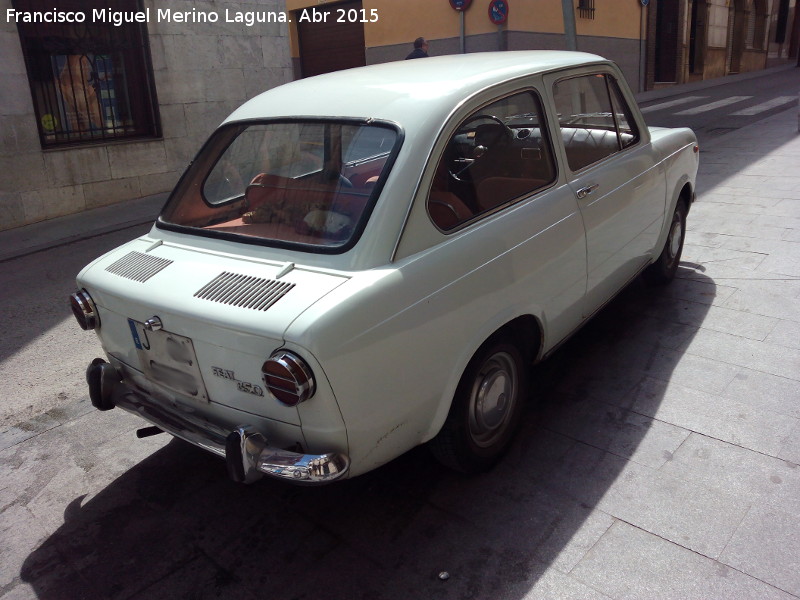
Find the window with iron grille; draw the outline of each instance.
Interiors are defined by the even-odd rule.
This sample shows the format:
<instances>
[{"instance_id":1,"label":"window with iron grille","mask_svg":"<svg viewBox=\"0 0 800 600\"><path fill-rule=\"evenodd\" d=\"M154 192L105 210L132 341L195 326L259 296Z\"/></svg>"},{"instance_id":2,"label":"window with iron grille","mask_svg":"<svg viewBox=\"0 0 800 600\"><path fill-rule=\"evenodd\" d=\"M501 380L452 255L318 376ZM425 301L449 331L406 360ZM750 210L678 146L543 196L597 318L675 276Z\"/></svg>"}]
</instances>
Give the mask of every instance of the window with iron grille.
<instances>
[{"instance_id":1,"label":"window with iron grille","mask_svg":"<svg viewBox=\"0 0 800 600\"><path fill-rule=\"evenodd\" d=\"M14 0L13 7L19 13L27 13L29 22L17 18L17 26L21 40L42 147L47 148L143 137L160 137L160 129L145 23L114 22L112 18L105 20L99 15L124 14L131 15L144 10L140 0ZM63 13L74 10L86 16L81 22L52 19L41 15Z\"/></svg>"},{"instance_id":2,"label":"window with iron grille","mask_svg":"<svg viewBox=\"0 0 800 600\"><path fill-rule=\"evenodd\" d=\"M595 9L594 4L594 0L578 0L578 4L577 6L580 18L594 19L594 15Z\"/></svg>"}]
</instances>

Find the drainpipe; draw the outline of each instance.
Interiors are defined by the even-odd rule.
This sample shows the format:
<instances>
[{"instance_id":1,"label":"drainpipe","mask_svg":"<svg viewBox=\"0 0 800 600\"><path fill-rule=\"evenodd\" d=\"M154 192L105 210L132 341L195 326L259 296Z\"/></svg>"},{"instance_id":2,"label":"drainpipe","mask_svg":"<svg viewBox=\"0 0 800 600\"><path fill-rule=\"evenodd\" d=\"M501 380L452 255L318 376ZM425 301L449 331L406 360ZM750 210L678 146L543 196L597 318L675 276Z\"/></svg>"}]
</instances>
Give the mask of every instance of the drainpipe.
<instances>
[{"instance_id":1,"label":"drainpipe","mask_svg":"<svg viewBox=\"0 0 800 600\"><path fill-rule=\"evenodd\" d=\"M572 0L561 0L561 12L564 13L564 36L567 42L567 50L578 50L578 36L575 30L575 12L572 7Z\"/></svg>"},{"instance_id":2,"label":"drainpipe","mask_svg":"<svg viewBox=\"0 0 800 600\"><path fill-rule=\"evenodd\" d=\"M646 50L645 33L647 4L643 2L640 2L640 27L639 50L639 92L645 91L646 83Z\"/></svg>"},{"instance_id":3,"label":"drainpipe","mask_svg":"<svg viewBox=\"0 0 800 600\"><path fill-rule=\"evenodd\" d=\"M572 51L577 51L577 41L574 11L572 4L572 0L562 0L562 9L566 42L566 49Z\"/></svg>"},{"instance_id":4,"label":"drainpipe","mask_svg":"<svg viewBox=\"0 0 800 600\"><path fill-rule=\"evenodd\" d=\"M460 51L461 55L466 53L465 46L465 18L464 11L459 11L460 17Z\"/></svg>"}]
</instances>

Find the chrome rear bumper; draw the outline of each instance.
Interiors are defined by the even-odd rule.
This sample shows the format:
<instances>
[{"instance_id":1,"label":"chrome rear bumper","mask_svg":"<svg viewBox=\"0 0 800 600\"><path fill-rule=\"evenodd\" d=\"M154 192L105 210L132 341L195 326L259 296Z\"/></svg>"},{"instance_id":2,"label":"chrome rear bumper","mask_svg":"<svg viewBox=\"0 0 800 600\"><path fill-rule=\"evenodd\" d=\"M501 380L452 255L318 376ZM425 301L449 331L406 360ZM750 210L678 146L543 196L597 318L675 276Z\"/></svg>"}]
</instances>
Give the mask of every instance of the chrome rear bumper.
<instances>
[{"instance_id":1,"label":"chrome rear bumper","mask_svg":"<svg viewBox=\"0 0 800 600\"><path fill-rule=\"evenodd\" d=\"M86 373L92 405L101 410L107 410L118 407L141 417L166 432L206 450L225 458L229 475L234 481L250 483L264 475L301 484L325 484L341 478L347 474L350 464L349 457L342 453L308 454L294 452L270 446L266 438L247 423L228 431L193 414L176 410L155 401L145 394L126 385L115 368L101 359L95 359L89 366Z\"/></svg>"}]
</instances>

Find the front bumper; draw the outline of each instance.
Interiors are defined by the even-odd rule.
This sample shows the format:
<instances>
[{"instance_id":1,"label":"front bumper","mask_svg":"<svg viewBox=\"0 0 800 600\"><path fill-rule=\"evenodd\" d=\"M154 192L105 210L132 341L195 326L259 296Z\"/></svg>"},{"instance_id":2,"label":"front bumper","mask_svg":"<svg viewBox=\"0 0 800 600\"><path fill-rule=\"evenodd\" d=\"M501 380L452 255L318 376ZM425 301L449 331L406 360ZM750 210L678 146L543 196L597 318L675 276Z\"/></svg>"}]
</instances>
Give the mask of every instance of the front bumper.
<instances>
[{"instance_id":1,"label":"front bumper","mask_svg":"<svg viewBox=\"0 0 800 600\"><path fill-rule=\"evenodd\" d=\"M138 415L162 430L226 459L229 476L236 481L250 483L264 475L301 484L324 484L340 479L348 473L350 463L349 457L342 453L307 454L271 447L264 435L248 424L242 424L232 431L228 431L198 416L185 412L180 412L153 400L146 394L125 384L116 369L110 364L101 359L95 359L89 366L86 373L92 405L102 411L117 407Z\"/></svg>"}]
</instances>

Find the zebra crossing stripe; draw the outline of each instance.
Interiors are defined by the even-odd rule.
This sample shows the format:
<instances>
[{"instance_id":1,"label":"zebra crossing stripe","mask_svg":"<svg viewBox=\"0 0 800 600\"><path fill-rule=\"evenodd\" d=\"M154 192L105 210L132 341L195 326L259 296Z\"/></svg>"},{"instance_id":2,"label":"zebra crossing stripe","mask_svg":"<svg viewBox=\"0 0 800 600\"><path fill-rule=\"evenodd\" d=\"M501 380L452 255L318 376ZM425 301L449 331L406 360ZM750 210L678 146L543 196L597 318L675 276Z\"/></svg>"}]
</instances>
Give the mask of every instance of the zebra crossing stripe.
<instances>
[{"instance_id":1,"label":"zebra crossing stripe","mask_svg":"<svg viewBox=\"0 0 800 600\"><path fill-rule=\"evenodd\" d=\"M732 97L696 107L675 113L677 115L683 116L686 115L693 115L714 110L726 106L745 100L752 98L752 96L732 96Z\"/></svg>"},{"instance_id":2,"label":"zebra crossing stripe","mask_svg":"<svg viewBox=\"0 0 800 600\"><path fill-rule=\"evenodd\" d=\"M640 109L642 113L652 112L686 103L702 100L707 98L707 96L688 96L686 97L646 107Z\"/></svg>"},{"instance_id":3,"label":"zebra crossing stripe","mask_svg":"<svg viewBox=\"0 0 800 600\"><path fill-rule=\"evenodd\" d=\"M780 96L771 100L746 108L731 114L734 116L752 116L772 109L777 107L797 100L796 96Z\"/></svg>"}]
</instances>

